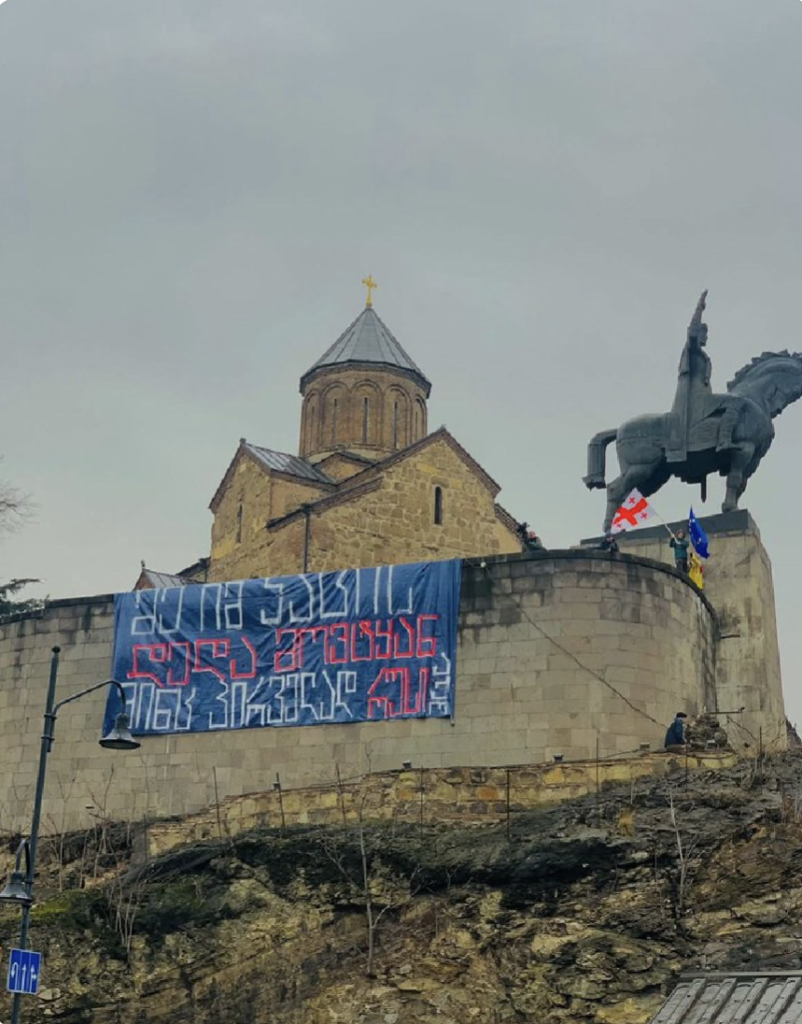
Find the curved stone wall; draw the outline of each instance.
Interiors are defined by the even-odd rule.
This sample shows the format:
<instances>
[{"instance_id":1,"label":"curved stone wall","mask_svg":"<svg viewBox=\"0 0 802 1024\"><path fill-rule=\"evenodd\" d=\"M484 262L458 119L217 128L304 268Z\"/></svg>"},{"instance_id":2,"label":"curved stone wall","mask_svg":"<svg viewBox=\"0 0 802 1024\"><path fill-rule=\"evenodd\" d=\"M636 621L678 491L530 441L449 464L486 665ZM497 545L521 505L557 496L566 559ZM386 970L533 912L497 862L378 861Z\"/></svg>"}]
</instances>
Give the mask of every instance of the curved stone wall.
<instances>
[{"instance_id":1,"label":"curved stone wall","mask_svg":"<svg viewBox=\"0 0 802 1024\"><path fill-rule=\"evenodd\" d=\"M114 755L97 746L105 701L104 690L61 710L49 765L43 821L50 832L88 826L98 815L132 819L190 813L229 796L269 789L278 773L285 788L332 782L337 766L343 779L365 772L400 768L405 760L428 767L534 764L562 754L566 761L636 750L642 742L661 747L666 726L679 707L693 713L715 708L715 619L708 602L674 571L652 560L580 550L498 558L464 565L454 721L418 720L272 729L145 738L139 752ZM30 813L51 647L62 646L58 699L108 676L113 634L113 599L105 597L54 602L40 618L21 618L0 626L0 823L5 829L26 830Z\"/></svg>"},{"instance_id":2,"label":"curved stone wall","mask_svg":"<svg viewBox=\"0 0 802 1024\"><path fill-rule=\"evenodd\" d=\"M597 551L545 553L529 560L513 560L466 570L461 608L460 693L471 693L462 713L471 720L470 731L478 737L490 732L494 763L521 761L521 751L532 759L593 757L602 756L638 749L642 742L661 747L667 725L680 708L691 714L715 708L715 617L707 601L678 574L653 560L608 555ZM502 733L495 724L506 715L507 727Z\"/></svg>"}]
</instances>

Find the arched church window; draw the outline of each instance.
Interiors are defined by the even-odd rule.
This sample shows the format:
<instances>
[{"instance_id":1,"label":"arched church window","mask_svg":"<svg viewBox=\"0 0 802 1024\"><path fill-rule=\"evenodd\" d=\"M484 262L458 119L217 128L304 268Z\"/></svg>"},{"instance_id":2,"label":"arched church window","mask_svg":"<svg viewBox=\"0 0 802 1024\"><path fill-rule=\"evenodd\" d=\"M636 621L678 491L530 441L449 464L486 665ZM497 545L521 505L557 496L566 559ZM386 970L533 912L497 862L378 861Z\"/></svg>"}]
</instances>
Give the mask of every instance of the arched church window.
<instances>
[{"instance_id":1,"label":"arched church window","mask_svg":"<svg viewBox=\"0 0 802 1024\"><path fill-rule=\"evenodd\" d=\"M338 414L338 399L334 397L332 407L331 432L331 441L335 443L337 438Z\"/></svg>"},{"instance_id":2,"label":"arched church window","mask_svg":"<svg viewBox=\"0 0 802 1024\"><path fill-rule=\"evenodd\" d=\"M368 443L369 422L370 402L368 397L363 398L362 438L362 443Z\"/></svg>"},{"instance_id":3,"label":"arched church window","mask_svg":"<svg viewBox=\"0 0 802 1024\"><path fill-rule=\"evenodd\" d=\"M393 447L398 448L398 431L399 409L399 404L397 400L394 402L393 415Z\"/></svg>"},{"instance_id":4,"label":"arched church window","mask_svg":"<svg viewBox=\"0 0 802 1024\"><path fill-rule=\"evenodd\" d=\"M318 399L316 395L311 395L307 400L306 413L304 418L305 440L305 446L306 450L311 450L319 443L320 433L320 423L318 417Z\"/></svg>"},{"instance_id":5,"label":"arched church window","mask_svg":"<svg viewBox=\"0 0 802 1024\"><path fill-rule=\"evenodd\" d=\"M240 543L242 539L243 506L242 500L240 500L237 511L236 526L236 543Z\"/></svg>"},{"instance_id":6,"label":"arched church window","mask_svg":"<svg viewBox=\"0 0 802 1024\"><path fill-rule=\"evenodd\" d=\"M424 436L425 432L425 408L421 400L418 398L414 401L413 416L414 440L418 440Z\"/></svg>"},{"instance_id":7,"label":"arched church window","mask_svg":"<svg viewBox=\"0 0 802 1024\"><path fill-rule=\"evenodd\" d=\"M436 486L434 492L434 525L442 525L443 519L443 494L441 486Z\"/></svg>"}]
</instances>

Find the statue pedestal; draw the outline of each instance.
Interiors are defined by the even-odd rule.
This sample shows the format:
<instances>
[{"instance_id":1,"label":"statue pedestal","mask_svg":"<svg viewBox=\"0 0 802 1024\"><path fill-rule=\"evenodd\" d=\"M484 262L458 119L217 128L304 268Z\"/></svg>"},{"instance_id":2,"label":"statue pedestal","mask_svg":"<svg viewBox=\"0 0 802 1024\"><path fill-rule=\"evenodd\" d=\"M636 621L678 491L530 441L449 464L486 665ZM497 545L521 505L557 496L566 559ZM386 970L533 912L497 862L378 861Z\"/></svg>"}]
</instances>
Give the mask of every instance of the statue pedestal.
<instances>
[{"instance_id":1,"label":"statue pedestal","mask_svg":"<svg viewBox=\"0 0 802 1024\"><path fill-rule=\"evenodd\" d=\"M715 610L718 622L715 677L717 706L708 710L720 713L731 743L739 751L754 755L761 744L766 751L787 749L787 740L771 565L755 522L745 509L734 512L704 517L700 521L709 539L710 557L705 564L705 594ZM673 554L666 529L662 526L617 535L621 552L650 558L673 564ZM687 521L670 524L672 531L687 530Z\"/></svg>"}]
</instances>

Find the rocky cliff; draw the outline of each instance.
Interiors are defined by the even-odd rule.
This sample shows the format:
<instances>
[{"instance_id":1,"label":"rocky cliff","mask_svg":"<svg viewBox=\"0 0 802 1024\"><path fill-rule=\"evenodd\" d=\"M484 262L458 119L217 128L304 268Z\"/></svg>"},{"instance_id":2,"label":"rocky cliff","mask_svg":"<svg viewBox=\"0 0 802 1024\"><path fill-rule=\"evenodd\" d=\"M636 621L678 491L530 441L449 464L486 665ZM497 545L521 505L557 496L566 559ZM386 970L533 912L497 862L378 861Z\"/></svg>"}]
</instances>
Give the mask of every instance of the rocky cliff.
<instances>
[{"instance_id":1,"label":"rocky cliff","mask_svg":"<svg viewBox=\"0 0 802 1024\"><path fill-rule=\"evenodd\" d=\"M106 1024L444 1024L512 1022L519 1024L636 1024L648 1021L681 969L802 968L802 755L786 754L762 766L746 762L723 772L676 773L621 786L553 808L516 815L508 825L417 825L359 820L340 827L299 827L260 831L189 846L148 861L138 830L106 823L87 834L60 837L45 845L31 944L45 953L43 990L25 1001L25 1021ZM4 909L0 929L4 950L13 944L18 915Z\"/></svg>"}]
</instances>

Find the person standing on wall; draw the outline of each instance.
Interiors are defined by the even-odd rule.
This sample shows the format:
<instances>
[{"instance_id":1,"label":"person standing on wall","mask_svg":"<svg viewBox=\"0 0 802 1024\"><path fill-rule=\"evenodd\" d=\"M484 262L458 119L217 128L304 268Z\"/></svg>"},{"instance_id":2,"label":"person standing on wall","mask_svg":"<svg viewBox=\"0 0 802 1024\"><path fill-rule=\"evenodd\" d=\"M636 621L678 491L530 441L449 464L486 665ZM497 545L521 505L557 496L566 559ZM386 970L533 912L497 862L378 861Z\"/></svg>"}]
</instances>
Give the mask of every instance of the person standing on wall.
<instances>
[{"instance_id":1,"label":"person standing on wall","mask_svg":"<svg viewBox=\"0 0 802 1024\"><path fill-rule=\"evenodd\" d=\"M675 536L673 533L669 541L669 546L674 550L675 566L678 570L687 575L689 570L688 556L690 543L683 531L679 531Z\"/></svg>"},{"instance_id":2,"label":"person standing on wall","mask_svg":"<svg viewBox=\"0 0 802 1024\"><path fill-rule=\"evenodd\" d=\"M540 551L544 550L544 546L535 531L530 529L528 523L523 522L518 525L518 532L525 550L529 552Z\"/></svg>"}]
</instances>

